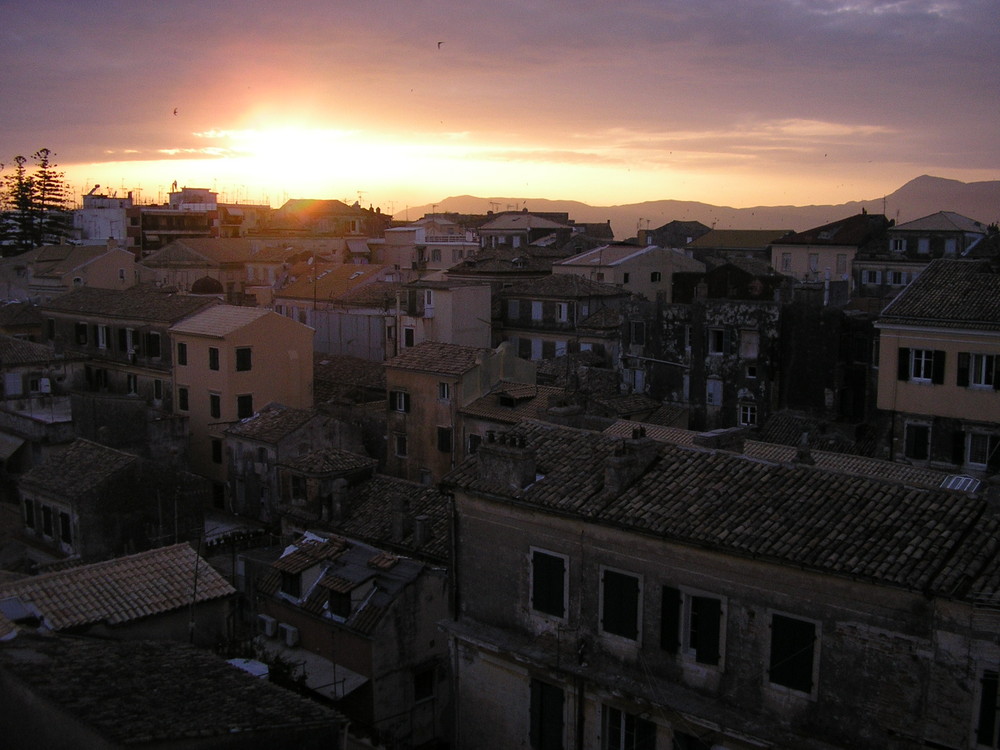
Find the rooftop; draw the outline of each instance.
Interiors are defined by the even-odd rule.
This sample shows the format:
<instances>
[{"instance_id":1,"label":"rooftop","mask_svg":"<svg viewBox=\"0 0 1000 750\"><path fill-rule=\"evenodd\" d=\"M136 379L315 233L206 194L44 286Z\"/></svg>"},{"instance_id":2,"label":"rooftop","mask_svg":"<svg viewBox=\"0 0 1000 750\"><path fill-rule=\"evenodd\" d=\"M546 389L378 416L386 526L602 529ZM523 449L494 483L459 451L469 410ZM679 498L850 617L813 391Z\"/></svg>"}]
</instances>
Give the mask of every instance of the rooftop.
<instances>
[{"instance_id":1,"label":"rooftop","mask_svg":"<svg viewBox=\"0 0 1000 750\"><path fill-rule=\"evenodd\" d=\"M271 443L276 443L295 432L319 415L314 409L301 409L288 407L278 403L270 403L253 415L230 426L224 431L228 435Z\"/></svg>"},{"instance_id":2,"label":"rooftop","mask_svg":"<svg viewBox=\"0 0 1000 750\"><path fill-rule=\"evenodd\" d=\"M266 316L277 314L265 308L248 307L229 305L216 305L198 313L187 319L178 323L171 327L171 332L220 338L243 328Z\"/></svg>"},{"instance_id":3,"label":"rooftop","mask_svg":"<svg viewBox=\"0 0 1000 750\"><path fill-rule=\"evenodd\" d=\"M173 323L216 304L216 300L180 294L169 288L162 288L149 285L139 285L123 290L102 289L94 287L81 287L58 297L41 306L42 311L111 317L159 323Z\"/></svg>"},{"instance_id":4,"label":"rooftop","mask_svg":"<svg viewBox=\"0 0 1000 750\"><path fill-rule=\"evenodd\" d=\"M447 375L459 376L474 368L482 359L492 354L493 350L487 348L473 347L441 342L425 341L413 347L405 349L402 353L386 362L385 367L395 369L418 371Z\"/></svg>"},{"instance_id":5,"label":"rooftop","mask_svg":"<svg viewBox=\"0 0 1000 750\"><path fill-rule=\"evenodd\" d=\"M196 604L232 595L236 590L185 542L103 562L80 566L24 579L4 585L0 592L0 609L17 604L40 616L47 627L56 631L101 623L113 626L188 607L192 604L192 584L197 566L198 586L193 598Z\"/></svg>"},{"instance_id":6,"label":"rooftop","mask_svg":"<svg viewBox=\"0 0 1000 750\"><path fill-rule=\"evenodd\" d=\"M28 470L21 478L19 484L22 489L51 495L60 499L77 498L92 490L102 482L138 462L137 456L78 437L64 449L51 452L44 462Z\"/></svg>"},{"instance_id":7,"label":"rooftop","mask_svg":"<svg viewBox=\"0 0 1000 750\"><path fill-rule=\"evenodd\" d=\"M941 327L1000 330L1000 274L993 272L987 260L964 260L938 259L933 261L884 308L877 324L929 324Z\"/></svg>"}]
</instances>

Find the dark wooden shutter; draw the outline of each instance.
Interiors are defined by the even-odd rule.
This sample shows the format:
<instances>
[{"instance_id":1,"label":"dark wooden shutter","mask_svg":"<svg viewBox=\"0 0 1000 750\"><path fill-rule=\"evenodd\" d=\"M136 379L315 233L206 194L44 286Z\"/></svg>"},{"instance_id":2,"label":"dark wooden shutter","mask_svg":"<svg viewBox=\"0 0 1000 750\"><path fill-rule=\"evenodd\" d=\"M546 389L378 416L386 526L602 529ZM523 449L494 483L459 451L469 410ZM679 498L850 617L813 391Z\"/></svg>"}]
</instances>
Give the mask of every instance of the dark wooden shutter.
<instances>
[{"instance_id":1,"label":"dark wooden shutter","mask_svg":"<svg viewBox=\"0 0 1000 750\"><path fill-rule=\"evenodd\" d=\"M987 467L990 472L1000 472L1000 436L992 435L988 439L988 448Z\"/></svg>"},{"instance_id":2,"label":"dark wooden shutter","mask_svg":"<svg viewBox=\"0 0 1000 750\"><path fill-rule=\"evenodd\" d=\"M678 589L668 586L662 586L661 616L661 648L672 654L676 654L679 648L680 640L680 630L679 626L681 609L681 594Z\"/></svg>"},{"instance_id":3,"label":"dark wooden shutter","mask_svg":"<svg viewBox=\"0 0 1000 750\"><path fill-rule=\"evenodd\" d=\"M959 466L965 462L965 433L961 430L955 430L952 434L952 462Z\"/></svg>"},{"instance_id":4,"label":"dark wooden shutter","mask_svg":"<svg viewBox=\"0 0 1000 750\"><path fill-rule=\"evenodd\" d=\"M958 367L956 385L963 387L967 387L970 382L969 372L970 360L970 354L966 352L962 352L958 354Z\"/></svg>"},{"instance_id":5,"label":"dark wooden shutter","mask_svg":"<svg viewBox=\"0 0 1000 750\"><path fill-rule=\"evenodd\" d=\"M695 648L697 662L705 664L718 665L720 656L721 600L709 597L692 597L692 633L694 641L691 645Z\"/></svg>"},{"instance_id":6,"label":"dark wooden shutter","mask_svg":"<svg viewBox=\"0 0 1000 750\"><path fill-rule=\"evenodd\" d=\"M938 350L933 351L932 364L932 383L937 384L943 384L944 382L945 360L946 356L944 351Z\"/></svg>"},{"instance_id":7,"label":"dark wooden shutter","mask_svg":"<svg viewBox=\"0 0 1000 750\"><path fill-rule=\"evenodd\" d=\"M907 347L900 347L898 351L898 361L897 380L909 380L910 374L910 349Z\"/></svg>"},{"instance_id":8,"label":"dark wooden shutter","mask_svg":"<svg viewBox=\"0 0 1000 750\"><path fill-rule=\"evenodd\" d=\"M994 736L996 731L997 715L998 683L998 672L985 671L981 680L981 695L979 715L977 727L977 743L981 745L992 746L994 742Z\"/></svg>"}]
</instances>

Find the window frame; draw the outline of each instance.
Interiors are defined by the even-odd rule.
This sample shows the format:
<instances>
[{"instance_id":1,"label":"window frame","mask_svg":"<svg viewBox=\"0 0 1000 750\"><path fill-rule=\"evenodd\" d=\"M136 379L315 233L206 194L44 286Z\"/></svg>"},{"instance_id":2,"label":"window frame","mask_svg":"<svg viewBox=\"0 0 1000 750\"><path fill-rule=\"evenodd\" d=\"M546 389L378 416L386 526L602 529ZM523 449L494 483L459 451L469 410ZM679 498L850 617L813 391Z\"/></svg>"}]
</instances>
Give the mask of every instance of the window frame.
<instances>
[{"instance_id":1,"label":"window frame","mask_svg":"<svg viewBox=\"0 0 1000 750\"><path fill-rule=\"evenodd\" d=\"M410 395L407 391L399 390L392 390L390 393L390 406L392 410L398 413L409 413L411 408Z\"/></svg>"},{"instance_id":2,"label":"window frame","mask_svg":"<svg viewBox=\"0 0 1000 750\"><path fill-rule=\"evenodd\" d=\"M237 419L240 420L248 418L254 415L253 398L253 394L238 394L236 398L237 410Z\"/></svg>"},{"instance_id":3,"label":"window frame","mask_svg":"<svg viewBox=\"0 0 1000 750\"><path fill-rule=\"evenodd\" d=\"M656 723L637 714L630 713L606 704L602 704L601 719L602 735L601 750L654 750L657 728Z\"/></svg>"},{"instance_id":4,"label":"window frame","mask_svg":"<svg viewBox=\"0 0 1000 750\"><path fill-rule=\"evenodd\" d=\"M931 449L932 425L926 422L914 421L908 421L904 423L903 438L903 456L908 459L919 461L930 461ZM923 445L922 455L917 455L915 448L919 445ZM922 434L922 438L917 436Z\"/></svg>"},{"instance_id":5,"label":"window frame","mask_svg":"<svg viewBox=\"0 0 1000 750\"><path fill-rule=\"evenodd\" d=\"M179 385L177 388L177 410L186 412L190 410L190 400L189 387Z\"/></svg>"},{"instance_id":6,"label":"window frame","mask_svg":"<svg viewBox=\"0 0 1000 750\"><path fill-rule=\"evenodd\" d=\"M438 400L447 402L451 402L451 384L446 381L439 381L438 386Z\"/></svg>"},{"instance_id":7,"label":"window frame","mask_svg":"<svg viewBox=\"0 0 1000 750\"><path fill-rule=\"evenodd\" d=\"M208 347L208 366L209 370L216 371L220 371L220 351L218 347Z\"/></svg>"},{"instance_id":8,"label":"window frame","mask_svg":"<svg viewBox=\"0 0 1000 750\"><path fill-rule=\"evenodd\" d=\"M186 342L177 342L176 347L176 364L180 366L187 366L188 362L188 348Z\"/></svg>"},{"instance_id":9,"label":"window frame","mask_svg":"<svg viewBox=\"0 0 1000 750\"><path fill-rule=\"evenodd\" d=\"M665 584L661 590L661 619L660 648L676 656L683 662L724 672L726 644L727 598L717 594L680 586ZM712 626L704 624L699 628L699 618L696 612L696 606L712 608L708 602L716 602L717 620L712 637L699 648L696 637L700 633L713 633Z\"/></svg>"},{"instance_id":10,"label":"window frame","mask_svg":"<svg viewBox=\"0 0 1000 750\"><path fill-rule=\"evenodd\" d=\"M221 419L221 394L216 392L209 392L209 414L210 418L217 419Z\"/></svg>"},{"instance_id":11,"label":"window frame","mask_svg":"<svg viewBox=\"0 0 1000 750\"><path fill-rule=\"evenodd\" d=\"M710 327L707 331L707 353L711 356L724 356L727 352L726 329L722 327Z\"/></svg>"},{"instance_id":12,"label":"window frame","mask_svg":"<svg viewBox=\"0 0 1000 750\"><path fill-rule=\"evenodd\" d=\"M235 370L238 372L247 372L252 370L252 347L247 346L245 347L235 347Z\"/></svg>"},{"instance_id":13,"label":"window frame","mask_svg":"<svg viewBox=\"0 0 1000 750\"><path fill-rule=\"evenodd\" d=\"M757 404L747 402L738 404L738 422L740 426L755 427L758 425L758 415L759 413Z\"/></svg>"}]
</instances>

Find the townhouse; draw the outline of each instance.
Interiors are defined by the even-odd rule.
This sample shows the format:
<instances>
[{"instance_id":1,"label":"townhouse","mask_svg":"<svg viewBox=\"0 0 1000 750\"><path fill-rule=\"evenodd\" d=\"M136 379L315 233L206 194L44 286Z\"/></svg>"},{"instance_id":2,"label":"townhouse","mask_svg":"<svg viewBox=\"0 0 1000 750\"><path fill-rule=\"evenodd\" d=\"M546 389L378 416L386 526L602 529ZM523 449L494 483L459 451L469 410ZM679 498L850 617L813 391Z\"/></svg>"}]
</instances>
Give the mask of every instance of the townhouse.
<instances>
[{"instance_id":1,"label":"townhouse","mask_svg":"<svg viewBox=\"0 0 1000 750\"><path fill-rule=\"evenodd\" d=\"M882 214L869 214L864 211L850 217L800 232L790 233L772 241L770 248L770 261L774 270L800 281L851 280L855 256L876 245L883 239L890 222Z\"/></svg>"},{"instance_id":2,"label":"townhouse","mask_svg":"<svg viewBox=\"0 0 1000 750\"><path fill-rule=\"evenodd\" d=\"M924 271L883 310L876 323L880 339L877 406L890 418L891 458L931 466L956 468L977 476L995 474L1000 468L1000 278L988 261L940 259L931 262Z\"/></svg>"},{"instance_id":3,"label":"townhouse","mask_svg":"<svg viewBox=\"0 0 1000 750\"><path fill-rule=\"evenodd\" d=\"M455 495L456 612L447 629L457 690L455 747L612 748L806 748L810 750L996 747L997 706L998 519L987 498L681 445L656 444L639 429L624 439L528 421L482 444L476 454L445 478L442 487Z\"/></svg>"},{"instance_id":4,"label":"townhouse","mask_svg":"<svg viewBox=\"0 0 1000 750\"><path fill-rule=\"evenodd\" d=\"M672 289L674 274L678 272L697 272L705 270L705 264L685 255L683 251L650 245L642 247L630 244L616 243L604 245L553 263L552 274L572 274L595 281L613 284L632 293L653 300L661 299L667 303L672 302Z\"/></svg>"}]
</instances>

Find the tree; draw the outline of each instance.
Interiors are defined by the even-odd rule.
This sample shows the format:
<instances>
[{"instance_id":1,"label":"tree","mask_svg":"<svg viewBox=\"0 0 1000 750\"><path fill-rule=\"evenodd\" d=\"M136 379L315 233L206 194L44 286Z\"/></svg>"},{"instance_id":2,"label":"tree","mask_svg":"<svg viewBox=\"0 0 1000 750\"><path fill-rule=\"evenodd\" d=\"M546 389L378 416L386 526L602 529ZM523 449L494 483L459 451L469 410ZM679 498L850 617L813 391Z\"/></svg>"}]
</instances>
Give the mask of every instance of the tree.
<instances>
[{"instance_id":1,"label":"tree","mask_svg":"<svg viewBox=\"0 0 1000 750\"><path fill-rule=\"evenodd\" d=\"M0 244L4 256L17 255L44 244L53 244L69 236L72 225L69 192L62 173L56 170L51 150L43 148L31 155L35 165L34 173L27 170L28 159L20 155L14 157L14 170L0 181L0 208L2 212L0 219Z\"/></svg>"}]
</instances>

